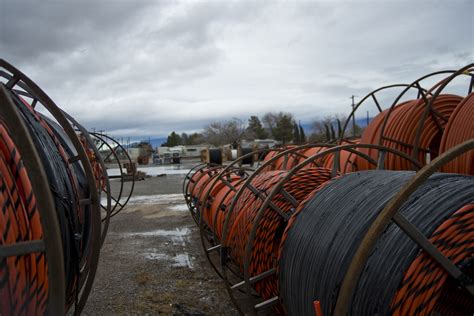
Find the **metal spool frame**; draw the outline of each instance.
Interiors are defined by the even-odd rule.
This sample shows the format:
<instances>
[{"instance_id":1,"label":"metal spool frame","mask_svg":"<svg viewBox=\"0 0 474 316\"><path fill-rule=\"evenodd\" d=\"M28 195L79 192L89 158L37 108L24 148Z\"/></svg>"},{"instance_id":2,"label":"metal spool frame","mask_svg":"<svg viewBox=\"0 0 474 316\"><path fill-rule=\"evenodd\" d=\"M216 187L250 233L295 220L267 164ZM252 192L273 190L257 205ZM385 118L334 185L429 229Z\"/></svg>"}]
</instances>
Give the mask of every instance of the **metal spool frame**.
<instances>
[{"instance_id":1,"label":"metal spool frame","mask_svg":"<svg viewBox=\"0 0 474 316\"><path fill-rule=\"evenodd\" d=\"M241 172L246 172L246 176L241 178L246 180L247 182L249 177L253 178L262 171L268 170L267 167L274 167L274 163L282 157L284 156L283 167L286 168L290 156L306 159L307 157L298 151L315 147L315 144L306 144L288 149L282 148L273 149L263 148L244 155L233 161L223 169L215 176L211 179L212 183L207 191L203 193L204 187L201 189L200 196L204 193L203 203L206 204L210 197L210 193L216 184L220 182L224 184L232 190L240 195L235 187L225 179L228 176L232 173ZM209 229L200 216L199 224L202 244L204 248L204 251L212 267L221 278L223 277L216 264L212 260L209 255L209 253L219 250L221 246L212 242L217 239L212 229ZM241 161L253 156L267 153L270 151L280 152L269 160L262 163L258 162L256 169L241 167ZM231 203L230 207L233 208ZM207 242L210 246L206 245ZM327 144L324 145L326 148Z\"/></svg>"},{"instance_id":2,"label":"metal spool frame","mask_svg":"<svg viewBox=\"0 0 474 316\"><path fill-rule=\"evenodd\" d=\"M207 167L216 166L218 165L203 163L195 166L191 168L187 174L186 173L185 179L183 182L183 189L182 187L184 197L187 205L190 210L193 206L192 207L192 202L189 190L189 186L191 182L191 180L195 173Z\"/></svg>"},{"instance_id":3,"label":"metal spool frame","mask_svg":"<svg viewBox=\"0 0 474 316\"><path fill-rule=\"evenodd\" d=\"M243 292L242 288L245 283L239 282L243 278L238 273L228 266L227 253L224 242L227 238L229 227L230 217L234 210L236 203L243 193L245 189L248 189L257 195L256 196L265 201L266 196L251 184L251 181L259 174L264 171L273 170L267 168L274 166L275 162L284 156L283 166L285 169L290 156L294 156L305 159L309 158L299 151L316 147L329 148L334 147L334 144L318 143L316 144L307 144L298 146L288 149L279 149L282 151L269 160L263 162L261 166L245 180L239 190L237 190L233 198L226 215L223 231L223 236L220 244L213 247L220 250L220 261L221 271L219 271L211 261L211 263L216 271L222 278L229 293L229 296L240 313L244 313L241 307L237 302L238 300L234 295L234 291ZM277 212L280 216L285 217L287 215L271 202L271 208ZM236 284L230 280L227 270L229 270L238 280ZM251 291L246 291L250 300L255 300L255 298ZM263 277L259 277L259 279L253 279L252 282L256 282ZM318 166L316 159L311 162ZM206 252L210 252L210 250L206 248Z\"/></svg>"},{"instance_id":4,"label":"metal spool frame","mask_svg":"<svg viewBox=\"0 0 474 316\"><path fill-rule=\"evenodd\" d=\"M91 218L92 222L91 231L91 240L101 240L100 207L100 202L91 165L86 153L73 128L63 112L45 92L23 73L2 59L0 59L0 67L8 71L11 75L3 70L0 74L8 80L4 87L13 92L33 99L31 104L34 108L39 101L59 124L70 139L78 155L69 159L69 164L81 163L88 181L90 192L90 197L80 201L80 205L90 205L91 209ZM82 310L86 302L91 290L97 268L100 248L100 243L96 246L92 245L87 269L80 271L80 275L85 277L79 277L78 293L78 298L74 313L79 314ZM52 270L56 272L65 270Z\"/></svg>"},{"instance_id":5,"label":"metal spool frame","mask_svg":"<svg viewBox=\"0 0 474 316\"><path fill-rule=\"evenodd\" d=\"M106 205L104 206L101 201L100 206L105 212L105 216L102 220L102 230L101 245L103 245L108 229L113 209L111 205L111 191L109 177L104 175L103 180L105 184L105 190L102 186L98 191L100 196L103 191L106 195ZM64 115L70 122L73 127L77 132L81 133L86 140L89 146L94 152L95 157L101 168L104 173L106 173L106 167L97 147L91 137L88 131L81 125L71 116L67 113L63 111Z\"/></svg>"},{"instance_id":6,"label":"metal spool frame","mask_svg":"<svg viewBox=\"0 0 474 316\"><path fill-rule=\"evenodd\" d=\"M471 77L468 93L472 92L472 88L474 83L474 74L471 72L474 71L474 64L470 64L457 70L449 70L434 72L421 77L411 83L396 97L388 111L383 121L378 142L378 145L383 145L383 141L390 141L409 148L413 148L412 157L416 159L420 151L431 153L430 149L420 148L419 144L421 136L425 123L429 116L431 116L442 132L442 127L439 125L438 118L446 122L448 119L443 117L432 108L434 102L446 86L450 82L456 77L460 75L467 75ZM390 115L392 114L394 109L403 96L413 87L417 87L425 106L425 110L421 119L417 127L415 139L413 144L409 144L396 140L391 139L385 136L385 132ZM425 93L421 86L420 82L430 77L443 74L450 74L434 85ZM428 101L428 95L432 95L432 96Z\"/></svg>"},{"instance_id":7,"label":"metal spool frame","mask_svg":"<svg viewBox=\"0 0 474 316\"><path fill-rule=\"evenodd\" d=\"M299 206L299 202L284 189L284 184L288 182L300 170L306 166L332 154L334 157L331 170L332 177L338 176L338 170L340 170L340 155L341 151L347 151L361 157L377 167L377 169L384 169L384 161L387 153L395 154L409 161L416 168L422 168L421 164L415 159L400 151L380 145L370 144L358 144L342 145L318 144L316 145L328 147L327 149L308 158L293 168L276 184L268 195L264 196L264 201L257 213L252 226L251 232L245 246L244 269L244 275L242 281L231 286L228 285L228 280L225 281L229 293L234 303L237 301L234 296L235 290L240 290L244 289L248 299L252 304L249 313L256 314L262 310L272 306L279 302L278 296L256 303L255 298L255 292L252 287L254 283L277 273L277 266L256 276L250 276L250 262L253 244L260 222L266 210L270 209L274 211L286 222L292 215L280 212L273 206L272 200L277 194L281 194L289 203L293 204L295 209ZM367 148L378 150L378 159L375 160L364 153L357 150ZM226 276L224 264L222 265L223 271L223 275ZM249 305L245 307L249 310ZM237 200L236 196L233 202ZM230 209L228 216L230 217Z\"/></svg>"},{"instance_id":8,"label":"metal spool frame","mask_svg":"<svg viewBox=\"0 0 474 316\"><path fill-rule=\"evenodd\" d=\"M356 286L360 275L367 261L369 256L377 241L385 229L392 221L424 251L428 254L452 277L458 280L464 276L463 272L449 259L442 254L416 227L402 215L399 213L399 209L418 188L433 174L450 161L464 153L474 149L474 138L467 141L452 148L436 158L429 164L425 166L414 175L405 185L386 205L370 226L353 257L350 265L346 273L337 298L334 315L346 315ZM465 284L464 286L470 294L474 296L474 284Z\"/></svg>"},{"instance_id":9,"label":"metal spool frame","mask_svg":"<svg viewBox=\"0 0 474 316\"><path fill-rule=\"evenodd\" d=\"M205 205L207 204L210 198L210 194L217 183L224 183L231 191L236 192L237 190L226 178L233 173L242 173L242 180L243 180L249 177L250 173L257 171L252 168L240 167L242 166L241 161L255 155L260 155L271 150L267 148L263 148L241 156L227 165L214 177L209 181L212 181L208 190L204 192L203 203ZM221 245L215 242L217 239L214 233L215 230L209 228L204 222L202 216L199 216L199 220L198 224L200 231L200 237L204 252L209 262L219 277L224 278L216 265L210 256L210 254L220 250ZM216 220L214 220L214 225L216 224Z\"/></svg>"},{"instance_id":10,"label":"metal spool frame","mask_svg":"<svg viewBox=\"0 0 474 316\"><path fill-rule=\"evenodd\" d=\"M22 159L28 167L29 176L40 214L40 218L43 231L43 239L39 240L19 242L11 245L0 245L0 257L4 258L8 257L25 255L35 252L41 252L45 253L48 269L48 281L50 285L49 290L47 310L51 315L64 313L65 299L65 277L60 229L57 220L53 198L49 189L49 184L39 156L27 128L21 118L14 104L4 86L0 83L0 117L4 118L3 123L7 124L11 137L20 151Z\"/></svg>"},{"instance_id":11,"label":"metal spool frame","mask_svg":"<svg viewBox=\"0 0 474 316\"><path fill-rule=\"evenodd\" d=\"M120 179L120 187L118 195L116 197L110 190L110 197L113 202L110 213L110 218L118 214L126 205L130 199L133 193L135 184L135 175L132 175L132 182L130 190L126 196L125 201L121 202L122 196L123 198L124 188L125 176L124 176L122 164L119 157L117 153L117 147L124 154L127 161L132 165L132 161L126 149L117 141L111 137L100 133L92 132L91 135L102 143L102 144L97 147L95 144L94 146L99 153L104 145L110 150L110 154L104 158L101 157L100 152L99 154L105 165L105 161L112 156L114 157L114 160L118 167L120 174L119 176L108 176L108 179ZM111 146L109 142L112 142L116 147ZM101 220L105 221L106 217ZM102 205L100 206L105 209Z\"/></svg>"},{"instance_id":12,"label":"metal spool frame","mask_svg":"<svg viewBox=\"0 0 474 316\"><path fill-rule=\"evenodd\" d=\"M372 91L360 100L354 107L347 118L342 128L341 133L338 138L339 145L345 138L346 131L352 119L355 118L355 114L362 105L369 99L373 100L378 111L380 114L384 110L380 104L379 100L377 99L376 94L382 91L395 88L407 87L410 89L410 84L394 84L390 85L383 86ZM413 86L413 88L418 90L417 98L421 97L421 91L428 92L420 86L417 87ZM357 137L357 135L353 136L350 137Z\"/></svg>"},{"instance_id":13,"label":"metal spool frame","mask_svg":"<svg viewBox=\"0 0 474 316\"><path fill-rule=\"evenodd\" d=\"M398 144L413 149L412 155L415 159L418 155L420 150L425 150L419 146L422 130L429 115L432 115L436 123L437 121L436 116L445 121L448 121L433 110L432 105L449 81L462 74L471 76L471 79L468 93L472 92L472 87L474 84L474 76L471 72L473 71L474 64L470 64L458 70L447 70L434 72L423 76L417 79L410 84L395 84L382 87L373 91L360 100L351 112L345 122L338 140L339 145L344 140L344 136L351 119L355 116L355 113L364 102L369 99L373 100L380 114L383 110L376 97L376 93L388 89L400 87L405 87L401 93L395 98L386 115L382 123L380 135L377 144L382 146L384 140L388 141L392 141ZM423 99L425 106L425 110L416 130L416 136L413 144L409 144L388 138L384 134L388 121L395 107L401 99L410 89L418 89L417 99ZM429 78L445 74L448 76L440 80L428 90L422 87L421 82ZM427 98L431 96L429 100Z\"/></svg>"},{"instance_id":14,"label":"metal spool frame","mask_svg":"<svg viewBox=\"0 0 474 316\"><path fill-rule=\"evenodd\" d=\"M208 182L205 183L200 189L196 196L196 197L200 197L204 191L206 187L206 185L225 167L221 165L216 165L212 167L210 167L204 171L202 172L200 171L205 169L198 169L197 172L201 172L196 182L197 184L204 176L208 175L209 177ZM199 226L200 218L199 202L198 200L196 204L193 200L190 191L189 196L191 199L190 203L189 210L193 219L198 226ZM193 189L194 191L194 186Z\"/></svg>"}]
</instances>

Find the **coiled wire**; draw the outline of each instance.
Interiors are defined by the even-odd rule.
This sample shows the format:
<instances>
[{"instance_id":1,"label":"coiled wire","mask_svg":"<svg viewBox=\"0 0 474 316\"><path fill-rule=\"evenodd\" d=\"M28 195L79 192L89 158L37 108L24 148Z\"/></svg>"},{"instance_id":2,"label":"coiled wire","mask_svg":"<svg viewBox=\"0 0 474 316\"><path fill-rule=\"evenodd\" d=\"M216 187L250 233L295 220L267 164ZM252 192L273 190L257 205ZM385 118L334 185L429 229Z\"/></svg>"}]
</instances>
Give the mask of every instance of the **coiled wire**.
<instances>
[{"instance_id":1,"label":"coiled wire","mask_svg":"<svg viewBox=\"0 0 474 316\"><path fill-rule=\"evenodd\" d=\"M43 236L39 213L30 180L21 159L21 154L10 137L5 125L0 120L0 205L2 209L0 215L1 245L8 245L23 241L41 240ZM48 270L46 258L44 253L32 253L17 257L0 258L0 315L40 315L45 313L48 296Z\"/></svg>"},{"instance_id":2,"label":"coiled wire","mask_svg":"<svg viewBox=\"0 0 474 316\"><path fill-rule=\"evenodd\" d=\"M237 172L233 172L226 176L227 185L221 181L214 182L210 180L202 192L200 201L202 217L205 223L217 239L216 241L221 241L222 237L225 215L237 190L239 190L245 178ZM206 201L204 195L210 190L207 200ZM232 188L227 184L229 184L234 188Z\"/></svg>"},{"instance_id":3,"label":"coiled wire","mask_svg":"<svg viewBox=\"0 0 474 316\"><path fill-rule=\"evenodd\" d=\"M269 207L265 211L258 225L252 246L249 271L251 276L255 276L274 268L282 234L286 225L286 220L275 211ZM248 239L257 215L263 203L262 199L246 187L237 201L229 220L229 231L228 238L225 243L229 250L229 258L243 271L243 262ZM301 202L316 188L331 178L331 169L325 168L300 169L283 187L297 202ZM269 193L277 183L287 175L287 170L261 172L249 184L265 195ZM276 276L272 275L253 284L255 289L265 300L278 294L278 282ZM285 213L290 214L294 211L294 205L281 193L272 198L272 203Z\"/></svg>"},{"instance_id":4,"label":"coiled wire","mask_svg":"<svg viewBox=\"0 0 474 316\"><path fill-rule=\"evenodd\" d=\"M47 122L27 103L12 93L12 99L16 104L24 120L36 147L46 172L55 204L60 228L63 247L66 283L66 310L77 300L81 285L87 275L87 261L90 249L94 241L90 240L91 215L87 208L81 207L79 198L88 192L79 193L79 179L82 172L78 172L77 166L73 167L68 162L72 149L64 149L69 147L64 139L60 139ZM82 190L87 190L87 185L83 184Z\"/></svg>"},{"instance_id":5,"label":"coiled wire","mask_svg":"<svg viewBox=\"0 0 474 316\"><path fill-rule=\"evenodd\" d=\"M474 137L474 93L471 93L458 105L452 114L446 126L441 142L440 149L440 154L459 144ZM447 172L451 172L474 175L474 152L470 151L458 157L443 167L442 171Z\"/></svg>"},{"instance_id":6,"label":"coiled wire","mask_svg":"<svg viewBox=\"0 0 474 316\"><path fill-rule=\"evenodd\" d=\"M282 302L289 315L314 315L314 302L319 301L323 315L331 315L337 298L339 287L354 253L369 226L393 195L413 176L413 172L367 171L347 174L326 183L290 221L285 231L279 257L279 276ZM421 258L420 248L394 224L390 224L378 242L359 280L350 308L351 314L367 315L398 313L401 305L401 315L416 313L427 314L443 310L445 306L438 296L449 285L447 273L440 269L433 269L436 265L429 257ZM467 176L440 173L432 176L406 202L400 212L426 236L431 236L437 247L447 255L456 254L450 259L467 266L473 259L473 238L474 225L471 205L474 201L474 178ZM472 303L457 306L472 314ZM456 290L453 296L462 296L462 290Z\"/></svg>"},{"instance_id":7,"label":"coiled wire","mask_svg":"<svg viewBox=\"0 0 474 316\"><path fill-rule=\"evenodd\" d=\"M420 150L416 159L425 165L427 161L427 153L430 153L430 159L434 159L439 153L439 149L442 135L449 118L462 99L459 95L441 94L432 102L429 118L424 122L419 144L416 144L416 134L427 105L423 99L416 99L396 107L388 117L381 144L388 147L404 152L410 155L414 155L414 147L417 146ZM411 166L407 160L392 154L387 154L386 169L393 170L410 170Z\"/></svg>"}]
</instances>

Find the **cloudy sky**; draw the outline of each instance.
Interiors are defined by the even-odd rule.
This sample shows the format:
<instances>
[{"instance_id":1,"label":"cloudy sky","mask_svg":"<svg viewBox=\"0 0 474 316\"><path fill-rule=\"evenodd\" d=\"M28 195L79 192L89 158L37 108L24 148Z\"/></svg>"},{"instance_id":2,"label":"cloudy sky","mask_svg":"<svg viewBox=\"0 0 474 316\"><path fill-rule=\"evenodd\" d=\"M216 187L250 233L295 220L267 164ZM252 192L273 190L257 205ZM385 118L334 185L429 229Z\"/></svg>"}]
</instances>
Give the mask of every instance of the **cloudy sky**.
<instances>
[{"instance_id":1,"label":"cloudy sky","mask_svg":"<svg viewBox=\"0 0 474 316\"><path fill-rule=\"evenodd\" d=\"M116 136L157 137L166 135L172 130L187 132L198 130L209 122L236 117L246 120L250 115L261 115L269 111L284 111L293 113L303 123L333 113L347 113L350 108L350 95L361 97L377 87L392 83L408 83L425 73L443 69L453 69L474 61L474 0L428 1L284 1L205 1L201 2L114 0L90 1L47 1L0 0L0 56L21 69L33 79L62 107L88 128L103 129Z\"/></svg>"}]
</instances>

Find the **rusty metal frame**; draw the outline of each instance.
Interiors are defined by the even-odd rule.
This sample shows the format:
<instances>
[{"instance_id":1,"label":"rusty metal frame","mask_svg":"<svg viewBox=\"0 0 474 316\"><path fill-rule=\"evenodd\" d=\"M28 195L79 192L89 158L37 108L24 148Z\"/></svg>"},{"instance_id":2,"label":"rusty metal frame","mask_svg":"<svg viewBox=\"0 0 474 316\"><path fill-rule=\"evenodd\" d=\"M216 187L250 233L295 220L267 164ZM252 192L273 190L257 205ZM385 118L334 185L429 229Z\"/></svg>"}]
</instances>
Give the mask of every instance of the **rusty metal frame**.
<instances>
[{"instance_id":1,"label":"rusty metal frame","mask_svg":"<svg viewBox=\"0 0 474 316\"><path fill-rule=\"evenodd\" d=\"M287 167L288 160L290 156L294 156L305 159L309 158L299 151L316 147L329 148L337 146L333 144L319 143L314 144L307 144L298 146L288 149L283 148L279 153L270 159L262 163L244 182L233 198L226 215L224 224L220 250L220 263L221 267L220 276L221 276L232 301L242 315L244 314L243 310L234 294L235 290L242 291L242 281L233 285L226 270L233 271L228 264L227 249L225 243L228 233L230 219L238 200L246 188L252 192L259 198L265 201L266 196L251 184L251 182L256 176L262 172L270 170L268 167L272 167L281 157L284 157L283 168ZM270 201L268 205L284 218L286 214ZM246 291L247 297L251 302L256 300L258 297L251 292L251 288L247 288L248 291ZM267 276L266 274L263 276L259 276L247 281L250 282L255 282L260 279ZM233 273L240 280L244 279L244 276ZM311 162L318 166L317 158ZM340 160L335 158L334 161L339 161ZM247 311L252 313L253 310ZM254 305L252 302L250 305Z\"/></svg>"},{"instance_id":2,"label":"rusty metal frame","mask_svg":"<svg viewBox=\"0 0 474 316\"><path fill-rule=\"evenodd\" d=\"M250 173L255 172L255 170L251 168L243 168L241 162L249 157L260 154L266 153L272 149L263 148L241 156L224 167L216 176L211 179L212 182L208 190L204 192L203 205L205 208L210 198L210 194L217 183L221 182L228 186L232 191L236 191L236 188L231 185L225 178L234 173L242 173L242 180L246 179ZM220 250L221 245L215 243L217 237L214 233L215 229L216 219L215 217L213 221L214 225L213 229L208 228L203 220L203 216L199 216L198 227L199 225L201 242L206 257L214 270L220 278L224 278L216 265L210 256L210 253ZM217 212L214 216L217 217Z\"/></svg>"},{"instance_id":3,"label":"rusty metal frame","mask_svg":"<svg viewBox=\"0 0 474 316\"><path fill-rule=\"evenodd\" d=\"M414 175L405 185L386 205L370 226L353 257L350 265L346 273L340 289L338 295L335 308L335 315L347 315L353 294L359 278L368 258L378 239L389 224L393 221L414 241L429 254L453 277L458 278L462 272L447 258L425 237L415 236L410 230L410 223L407 224L398 212L400 208L419 187L433 174L446 164L467 151L474 150L474 138L467 141L452 148L436 158L429 164L425 166ZM467 290L474 296L474 286L466 286Z\"/></svg>"},{"instance_id":4,"label":"rusty metal frame","mask_svg":"<svg viewBox=\"0 0 474 316\"><path fill-rule=\"evenodd\" d=\"M111 191L109 178L105 173L103 179L105 182L105 191L102 187L98 190L100 198L101 192L105 192L106 196L106 206L100 204L101 208L105 210L106 213L105 218L102 219L102 223L101 246L105 242L105 238L107 233L113 209L111 205ZM97 160L103 172L106 173L106 168L103 160L89 132L70 115L63 110L65 117L69 120L71 124L86 140L90 149L92 149Z\"/></svg>"},{"instance_id":5,"label":"rusty metal frame","mask_svg":"<svg viewBox=\"0 0 474 316\"><path fill-rule=\"evenodd\" d=\"M326 144L327 149L308 158L290 170L287 175L277 183L266 197L255 217L250 234L245 247L245 255L243 259L244 265L244 275L241 287L245 287L245 291L249 297L252 295L252 285L256 280L260 280L277 272L277 267L272 268L273 272L267 271L255 276L250 276L250 262L253 245L258 227L263 216L266 210L270 208L271 202L276 195L280 194L292 204L296 201L295 210L299 204L294 198L284 193L284 185L303 168L310 164L323 159L329 155L333 154L333 164L331 170L332 178L338 176L338 170L340 170L340 151L347 151L360 157L367 160L371 164L375 165L377 170L384 169L384 161L387 152L393 154L397 155L409 161L416 168L421 168L420 162L404 153L394 149L379 145L369 144L329 145ZM273 297L264 302L260 302L253 307L255 312L260 309L269 307L275 304L279 301L279 297ZM376 161L357 149L373 149L378 150L378 158ZM289 220L285 216L282 220ZM317 144L321 146L325 144Z\"/></svg>"},{"instance_id":6,"label":"rusty metal frame","mask_svg":"<svg viewBox=\"0 0 474 316\"><path fill-rule=\"evenodd\" d=\"M339 145L345 139L344 137L347 128L349 124L353 117L355 118L355 114L358 110L364 103L365 101L370 99L374 102L377 109L380 114L384 110L380 104L376 96L377 93L385 90L404 87L409 89L414 88L418 90L418 95L420 95L421 91L428 92L421 87L410 87L409 84L392 84L390 85L383 86L374 90L369 93L358 102L354 107L347 118L341 130L341 133L338 138Z\"/></svg>"},{"instance_id":7,"label":"rusty metal frame","mask_svg":"<svg viewBox=\"0 0 474 316\"><path fill-rule=\"evenodd\" d=\"M90 198L86 199L91 208L91 239L101 241L100 207L100 203L91 164L83 147L77 136L75 131L63 113L63 112L46 93L28 77L19 70L4 60L0 58L0 67L12 74L8 80L3 86L16 94L15 87L19 87L25 90L29 95L34 97L32 105L33 107L39 102L43 105L48 112L52 115L70 139L78 154L77 157L72 157L71 163L81 163L88 180ZM100 245L91 245L91 250L89 258L89 266L80 272L81 276L79 281L78 292L78 301L75 305L75 314L80 314L84 306L90 293L97 268L99 259ZM9 74L3 71L0 75Z\"/></svg>"},{"instance_id":8,"label":"rusty metal frame","mask_svg":"<svg viewBox=\"0 0 474 316\"><path fill-rule=\"evenodd\" d=\"M117 153L117 148L121 150L125 156L125 159L132 165L132 160L129 155L126 149L117 141L113 138L104 134L95 132L91 132L90 134L102 143L96 151L100 152L100 148L105 145L110 150L110 154L105 159L101 158L105 162L110 156L114 156L114 159L119 168L120 176L108 176L109 179L120 178L120 187L119 191L118 196L113 196L112 192L110 193L111 199L114 203L111 209L110 217L117 215L126 205L130 199L133 194L134 189L135 185L135 173L132 177L132 182L130 190L127 195L124 202L121 202L123 196L125 177L123 173L123 169L122 164L119 157ZM116 144L114 148L109 142L110 141Z\"/></svg>"},{"instance_id":9,"label":"rusty metal frame","mask_svg":"<svg viewBox=\"0 0 474 316\"><path fill-rule=\"evenodd\" d=\"M64 313L65 299L65 277L62 244L59 225L55 211L53 198L49 189L49 183L41 161L27 128L22 120L5 87L0 82L0 114L11 133L12 138L19 149L23 160L28 169L29 176L36 199L43 231L43 236L44 250L40 250L45 253L48 269L48 280L49 284L48 295L47 312L52 315ZM35 251L33 246L22 253L25 254ZM5 253L4 255L13 255Z\"/></svg>"},{"instance_id":10,"label":"rusty metal frame","mask_svg":"<svg viewBox=\"0 0 474 316\"><path fill-rule=\"evenodd\" d=\"M461 74L466 74L472 77L473 73L466 73L470 68L471 72L474 64L470 64L458 70L447 70L434 72L423 76L417 79L410 84L395 98L386 115L381 126L379 139L378 141L378 145L383 145L383 141L387 140L385 133L388 123L388 121L395 108L401 99L410 89L414 87L418 88L419 94L425 105L425 111L417 127L414 144L406 144L399 142L403 145L413 148L412 157L416 159L420 151L425 151L429 152L429 150L425 148L420 148L419 144L422 131L429 114L431 114L435 123L437 120L432 116L436 116L432 107L433 103L447 84L455 77ZM425 91L421 86L421 82L426 79L438 75L448 75L432 86L429 90ZM428 101L428 95L432 95L432 96ZM469 88L472 89L472 83ZM436 94L432 94L434 90Z\"/></svg>"}]
</instances>

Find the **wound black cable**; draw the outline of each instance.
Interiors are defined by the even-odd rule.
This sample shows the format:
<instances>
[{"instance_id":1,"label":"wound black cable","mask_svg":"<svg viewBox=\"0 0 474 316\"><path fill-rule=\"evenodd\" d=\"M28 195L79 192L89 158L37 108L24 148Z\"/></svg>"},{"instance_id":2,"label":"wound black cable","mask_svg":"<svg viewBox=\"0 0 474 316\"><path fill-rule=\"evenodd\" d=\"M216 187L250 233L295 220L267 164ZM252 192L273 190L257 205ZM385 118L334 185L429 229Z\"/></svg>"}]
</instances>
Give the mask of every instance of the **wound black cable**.
<instances>
[{"instance_id":1,"label":"wound black cable","mask_svg":"<svg viewBox=\"0 0 474 316\"><path fill-rule=\"evenodd\" d=\"M61 155L60 150L52 137L41 123L39 116L35 116L31 109L12 92L12 98L25 122L35 145L45 170L53 197L56 208L57 216L60 228L63 247L66 284L66 305L69 306L76 300L76 292L78 288L79 263L82 257L82 251L81 247L82 243L81 226L85 224L89 227L90 223L81 223L77 207L79 204L77 193L74 188L70 173L67 169L67 163Z\"/></svg>"},{"instance_id":2,"label":"wound black cable","mask_svg":"<svg viewBox=\"0 0 474 316\"><path fill-rule=\"evenodd\" d=\"M323 315L332 315L342 280L356 250L369 226L386 204L401 188L413 176L413 172L368 171L348 174L327 183L292 219L286 230L280 253L279 264L279 277L282 301L289 315L315 315L314 302L319 301ZM350 313L356 315L386 315L391 313L394 298L410 265L420 253L418 246L392 222L378 241L360 278L350 306ZM425 236L429 236L458 210L474 201L474 177L440 173L432 176L413 194L399 211L404 216L422 232ZM473 251L468 245L464 252L466 259L472 261ZM416 295L421 295L422 289L412 287ZM460 247L463 245L452 243L450 247ZM442 306L438 303L438 310L442 310ZM437 283L434 279L432 287Z\"/></svg>"}]
</instances>

